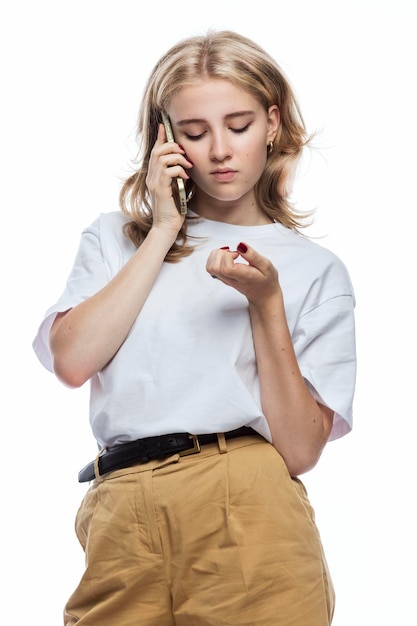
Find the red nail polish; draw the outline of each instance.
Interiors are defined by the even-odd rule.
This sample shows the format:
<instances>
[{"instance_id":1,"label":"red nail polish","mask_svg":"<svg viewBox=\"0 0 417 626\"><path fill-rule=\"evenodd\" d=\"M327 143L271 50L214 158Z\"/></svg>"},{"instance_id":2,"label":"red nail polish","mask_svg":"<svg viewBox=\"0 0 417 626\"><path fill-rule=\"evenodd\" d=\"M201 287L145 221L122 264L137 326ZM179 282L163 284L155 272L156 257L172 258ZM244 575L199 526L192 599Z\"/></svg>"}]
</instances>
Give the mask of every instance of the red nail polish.
<instances>
[{"instance_id":1,"label":"red nail polish","mask_svg":"<svg viewBox=\"0 0 417 626\"><path fill-rule=\"evenodd\" d=\"M229 246L224 246L219 249L223 250L229 250L230 249Z\"/></svg>"},{"instance_id":2,"label":"red nail polish","mask_svg":"<svg viewBox=\"0 0 417 626\"><path fill-rule=\"evenodd\" d=\"M246 244L242 243L239 243L237 247L237 251L241 253L246 253L248 249L246 245Z\"/></svg>"}]
</instances>

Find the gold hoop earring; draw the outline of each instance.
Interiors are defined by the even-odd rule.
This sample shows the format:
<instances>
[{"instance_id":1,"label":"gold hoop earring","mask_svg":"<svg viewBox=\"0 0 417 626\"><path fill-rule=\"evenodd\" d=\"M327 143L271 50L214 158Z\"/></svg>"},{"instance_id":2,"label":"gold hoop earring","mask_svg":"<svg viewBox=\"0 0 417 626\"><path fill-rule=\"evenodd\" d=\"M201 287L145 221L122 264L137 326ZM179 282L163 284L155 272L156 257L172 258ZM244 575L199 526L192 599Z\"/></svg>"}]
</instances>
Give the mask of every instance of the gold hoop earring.
<instances>
[{"instance_id":1,"label":"gold hoop earring","mask_svg":"<svg viewBox=\"0 0 417 626\"><path fill-rule=\"evenodd\" d=\"M274 146L273 142L271 141L270 141L267 146L267 150L268 154L272 153Z\"/></svg>"}]
</instances>

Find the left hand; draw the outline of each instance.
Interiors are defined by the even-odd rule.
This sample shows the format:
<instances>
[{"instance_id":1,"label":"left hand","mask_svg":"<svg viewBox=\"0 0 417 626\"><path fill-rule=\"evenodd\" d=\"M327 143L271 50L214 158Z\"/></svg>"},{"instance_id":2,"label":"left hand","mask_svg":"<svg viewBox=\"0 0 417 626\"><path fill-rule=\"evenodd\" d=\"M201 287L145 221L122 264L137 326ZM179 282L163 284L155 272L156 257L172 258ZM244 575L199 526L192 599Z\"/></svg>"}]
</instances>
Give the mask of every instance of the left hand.
<instances>
[{"instance_id":1,"label":"left hand","mask_svg":"<svg viewBox=\"0 0 417 626\"><path fill-rule=\"evenodd\" d=\"M277 270L270 260L263 256L247 244L242 242L237 247L236 251L225 249L213 250L209 255L206 266L207 272L212 276L220 280L225 284L233 287L248 298L250 303L258 307L279 296L281 292ZM239 256L247 263L238 262Z\"/></svg>"}]
</instances>

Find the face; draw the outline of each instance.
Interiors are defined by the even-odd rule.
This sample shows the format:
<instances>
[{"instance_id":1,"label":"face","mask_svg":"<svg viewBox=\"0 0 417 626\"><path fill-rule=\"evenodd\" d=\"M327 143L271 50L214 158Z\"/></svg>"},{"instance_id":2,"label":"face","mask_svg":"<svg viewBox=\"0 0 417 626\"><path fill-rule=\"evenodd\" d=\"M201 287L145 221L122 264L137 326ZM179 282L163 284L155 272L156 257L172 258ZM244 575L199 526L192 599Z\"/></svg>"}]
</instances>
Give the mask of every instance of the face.
<instances>
[{"instance_id":1,"label":"face","mask_svg":"<svg viewBox=\"0 0 417 626\"><path fill-rule=\"evenodd\" d=\"M254 188L265 167L268 143L274 139L279 125L279 112L277 106L272 106L267 112L262 106L250 93L226 80L218 79L207 79L182 88L171 100L167 110L171 120L176 140L184 149L193 166L188 172L197 186L196 201L199 214L210 217L210 210L216 210L224 204L242 208L246 211L259 212L254 201Z\"/></svg>"}]
</instances>

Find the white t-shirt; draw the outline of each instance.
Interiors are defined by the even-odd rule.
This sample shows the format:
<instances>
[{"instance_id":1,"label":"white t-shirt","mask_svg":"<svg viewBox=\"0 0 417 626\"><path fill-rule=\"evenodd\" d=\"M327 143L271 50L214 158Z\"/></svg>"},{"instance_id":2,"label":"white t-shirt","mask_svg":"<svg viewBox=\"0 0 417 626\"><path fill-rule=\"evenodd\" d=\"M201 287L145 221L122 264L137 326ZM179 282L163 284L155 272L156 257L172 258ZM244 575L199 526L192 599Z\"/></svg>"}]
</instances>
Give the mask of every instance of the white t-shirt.
<instances>
[{"instance_id":1,"label":"white t-shirt","mask_svg":"<svg viewBox=\"0 0 417 626\"><path fill-rule=\"evenodd\" d=\"M346 268L331 251L277 223L258 226L239 226L202 219L190 221L188 234L199 238L194 253L177 263L164 263L159 275L144 306L125 341L115 356L91 381L90 420L93 433L99 445L111 445L149 436L178 432L198 434L228 431L244 425L251 426L270 441L271 435L261 408L260 391L247 300L243 295L210 276L204 268L210 250L226 246L234 250L240 241L247 243L272 261L278 270L284 297L287 320L301 371L315 397L335 411L331 440L348 433L352 425L352 407L356 369L354 319L354 294ZM83 231L79 249L65 289L58 302L47 311L33 344L37 357L46 368L53 371L49 342L49 331L56 314L74 307L104 287L117 273L134 253L135 247L121 232L126 219L120 211L100 215L94 223Z\"/></svg>"}]
</instances>

